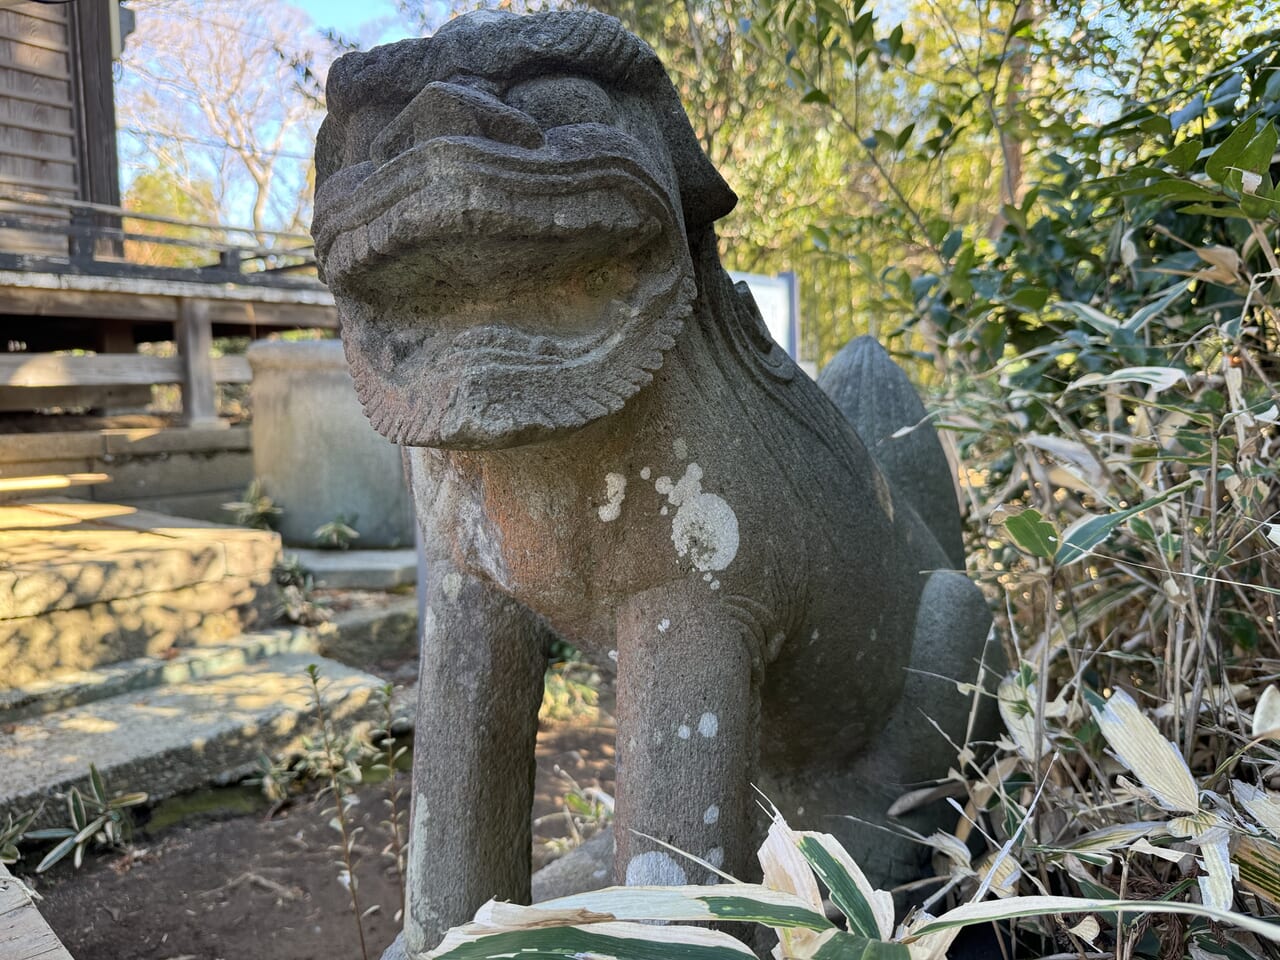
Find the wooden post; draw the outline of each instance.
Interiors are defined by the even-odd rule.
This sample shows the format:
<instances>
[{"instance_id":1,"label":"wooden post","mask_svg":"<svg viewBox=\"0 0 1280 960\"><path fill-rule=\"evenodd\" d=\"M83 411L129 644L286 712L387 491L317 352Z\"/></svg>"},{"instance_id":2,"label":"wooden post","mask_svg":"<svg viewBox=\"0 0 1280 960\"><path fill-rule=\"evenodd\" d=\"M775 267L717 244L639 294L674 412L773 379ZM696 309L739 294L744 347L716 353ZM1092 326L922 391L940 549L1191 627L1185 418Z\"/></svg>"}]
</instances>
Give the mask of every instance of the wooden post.
<instances>
[{"instance_id":1,"label":"wooden post","mask_svg":"<svg viewBox=\"0 0 1280 960\"><path fill-rule=\"evenodd\" d=\"M179 313L175 327L175 338L182 367L182 382L183 418L186 425L206 427L223 425L216 413L216 389L211 352L211 326L208 301L185 299L179 300Z\"/></svg>"}]
</instances>

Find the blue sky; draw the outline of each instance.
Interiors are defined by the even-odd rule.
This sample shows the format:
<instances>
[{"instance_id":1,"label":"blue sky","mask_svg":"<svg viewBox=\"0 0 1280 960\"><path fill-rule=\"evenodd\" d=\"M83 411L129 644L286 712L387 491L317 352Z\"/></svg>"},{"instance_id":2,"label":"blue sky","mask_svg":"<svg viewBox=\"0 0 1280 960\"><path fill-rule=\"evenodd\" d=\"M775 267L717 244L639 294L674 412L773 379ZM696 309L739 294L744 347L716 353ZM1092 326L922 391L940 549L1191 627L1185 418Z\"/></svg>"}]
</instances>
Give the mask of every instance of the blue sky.
<instances>
[{"instance_id":1,"label":"blue sky","mask_svg":"<svg viewBox=\"0 0 1280 960\"><path fill-rule=\"evenodd\" d=\"M308 13L320 29L333 29L341 35L366 46L393 41L414 33L416 29L410 20L401 16L395 0L289 0L292 5ZM431 9L434 19L441 21L445 20L453 4L442 0L418 0L411 6L421 6Z\"/></svg>"}]
</instances>

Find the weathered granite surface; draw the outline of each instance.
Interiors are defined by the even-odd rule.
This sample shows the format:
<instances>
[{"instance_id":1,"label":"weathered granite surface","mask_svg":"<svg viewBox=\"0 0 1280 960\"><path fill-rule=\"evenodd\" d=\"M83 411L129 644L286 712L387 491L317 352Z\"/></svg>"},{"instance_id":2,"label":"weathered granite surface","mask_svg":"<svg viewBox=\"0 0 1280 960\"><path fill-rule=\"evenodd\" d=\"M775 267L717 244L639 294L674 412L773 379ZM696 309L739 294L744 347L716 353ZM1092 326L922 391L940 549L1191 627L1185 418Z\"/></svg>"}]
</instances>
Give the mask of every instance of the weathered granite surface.
<instances>
[{"instance_id":1,"label":"weathered granite surface","mask_svg":"<svg viewBox=\"0 0 1280 960\"><path fill-rule=\"evenodd\" d=\"M355 545L358 549L412 547L414 536L414 522L399 449L369 428L356 398L340 341L331 340L294 341L260 340L251 344L246 354L253 371L253 472L282 511L276 524L286 544L304 547L317 543L315 530L341 516L358 533Z\"/></svg>"},{"instance_id":2,"label":"weathered granite surface","mask_svg":"<svg viewBox=\"0 0 1280 960\"><path fill-rule=\"evenodd\" d=\"M930 427L891 437L920 418L912 387L874 343L856 347L875 376L826 384L839 408L771 341L745 286L734 286L720 266L713 224L737 199L703 155L657 56L613 19L591 11L525 16L481 12L457 19L435 35L341 58L328 76L329 114L317 142L316 250L339 308L356 389L375 428L412 449L413 493L429 550L405 951L416 957L488 898L527 899L534 740L546 645L554 635L618 664L617 875L628 883L702 882L706 877L639 834L652 834L741 875L749 875L759 819L751 784L759 783L795 824L837 832L876 880L902 879L919 869L919 849L833 813L877 821L902 788L944 773L954 752L925 716L962 738L971 703L945 678L974 679L990 622L980 594L955 570L958 518L946 476L914 483L915 470L945 471Z\"/></svg>"}]
</instances>

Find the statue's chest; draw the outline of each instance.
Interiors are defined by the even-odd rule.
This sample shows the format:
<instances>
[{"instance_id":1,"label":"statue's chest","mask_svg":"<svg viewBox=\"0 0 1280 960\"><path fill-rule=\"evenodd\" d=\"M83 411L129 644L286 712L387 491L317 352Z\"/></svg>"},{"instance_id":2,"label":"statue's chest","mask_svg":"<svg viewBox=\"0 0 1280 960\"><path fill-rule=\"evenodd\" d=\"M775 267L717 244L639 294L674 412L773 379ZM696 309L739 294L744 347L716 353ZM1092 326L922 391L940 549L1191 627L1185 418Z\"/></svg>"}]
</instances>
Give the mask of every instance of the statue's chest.
<instances>
[{"instance_id":1,"label":"statue's chest","mask_svg":"<svg viewBox=\"0 0 1280 960\"><path fill-rule=\"evenodd\" d=\"M705 582L709 601L720 588L738 585L752 555L747 541L760 532L749 530L745 519L751 512L726 469L685 456L660 457L635 446L590 459L524 457L517 462L499 456L461 455L450 464L447 495L439 499L458 560L545 618L554 628L581 645L589 641L584 635L611 631L614 613L627 598L666 583L691 576Z\"/></svg>"},{"instance_id":2,"label":"statue's chest","mask_svg":"<svg viewBox=\"0 0 1280 960\"><path fill-rule=\"evenodd\" d=\"M451 537L455 555L466 568L492 582L543 617L558 631L582 646L608 642L614 613L625 598L681 573L671 538L671 524L650 484L647 498L642 483L624 482L625 474L602 471L594 482L586 471L552 470L515 472L492 470L452 472L445 481L446 495L439 499L436 523L443 534Z\"/></svg>"}]
</instances>

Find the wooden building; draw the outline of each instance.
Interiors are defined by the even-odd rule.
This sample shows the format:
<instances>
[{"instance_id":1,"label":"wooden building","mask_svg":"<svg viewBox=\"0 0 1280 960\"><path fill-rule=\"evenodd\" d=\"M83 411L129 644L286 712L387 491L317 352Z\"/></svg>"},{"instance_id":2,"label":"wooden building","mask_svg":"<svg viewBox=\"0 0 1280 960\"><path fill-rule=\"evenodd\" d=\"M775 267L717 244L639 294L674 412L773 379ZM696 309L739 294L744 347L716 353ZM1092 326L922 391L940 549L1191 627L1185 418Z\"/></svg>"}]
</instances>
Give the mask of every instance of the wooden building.
<instances>
[{"instance_id":1,"label":"wooden building","mask_svg":"<svg viewBox=\"0 0 1280 960\"><path fill-rule=\"evenodd\" d=\"M57 3L0 0L0 485L16 476L63 468L36 451L45 448L14 428L12 417L53 411L99 413L139 407L149 401L157 383L181 386L183 425L203 433L227 428L216 407L216 384L248 381L249 369L242 357L213 358L210 343L218 336L261 336L280 328L333 328L338 325L330 294L316 277L309 237L276 233L267 242L218 224L192 224L166 217L127 213L121 209L112 66L127 39L133 14L117 0L69 0ZM198 253L196 266L167 267L129 260L130 240L152 245L175 244ZM176 356L139 354L139 343L175 341ZM214 447L247 450L247 429L243 441L221 440ZM181 225L181 241L155 227ZM193 453L191 436L173 441Z\"/></svg>"}]
</instances>

